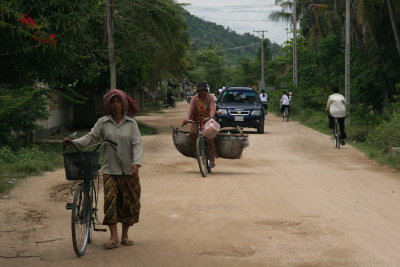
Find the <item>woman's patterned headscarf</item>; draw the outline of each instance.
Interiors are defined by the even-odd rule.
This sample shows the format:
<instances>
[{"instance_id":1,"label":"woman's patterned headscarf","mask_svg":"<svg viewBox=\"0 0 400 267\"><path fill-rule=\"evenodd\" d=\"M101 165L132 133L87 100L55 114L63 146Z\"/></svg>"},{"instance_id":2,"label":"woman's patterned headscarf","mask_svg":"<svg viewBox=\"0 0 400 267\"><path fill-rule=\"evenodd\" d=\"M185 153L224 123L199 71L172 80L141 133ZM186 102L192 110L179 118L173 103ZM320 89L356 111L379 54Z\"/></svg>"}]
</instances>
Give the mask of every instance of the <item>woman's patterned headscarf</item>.
<instances>
[{"instance_id":1,"label":"woman's patterned headscarf","mask_svg":"<svg viewBox=\"0 0 400 267\"><path fill-rule=\"evenodd\" d=\"M134 99L133 99L128 95L124 92L118 89L113 89L106 92L103 98L104 111L105 115L107 115L111 113L110 104L111 100L114 96L118 96L121 99L123 107L123 112L128 115L132 116L139 111L139 109L136 105Z\"/></svg>"}]
</instances>

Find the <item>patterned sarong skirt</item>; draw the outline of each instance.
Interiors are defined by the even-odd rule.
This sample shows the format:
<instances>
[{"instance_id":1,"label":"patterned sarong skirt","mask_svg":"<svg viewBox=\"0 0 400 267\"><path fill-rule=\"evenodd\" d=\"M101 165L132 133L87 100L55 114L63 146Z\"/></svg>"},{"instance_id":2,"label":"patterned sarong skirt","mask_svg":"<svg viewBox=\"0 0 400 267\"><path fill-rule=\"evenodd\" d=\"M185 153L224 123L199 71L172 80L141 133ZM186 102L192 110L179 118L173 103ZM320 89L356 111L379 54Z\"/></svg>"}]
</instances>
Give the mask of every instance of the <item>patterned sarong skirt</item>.
<instances>
[{"instance_id":1,"label":"patterned sarong skirt","mask_svg":"<svg viewBox=\"0 0 400 267\"><path fill-rule=\"evenodd\" d=\"M139 178L138 176L124 175L115 175L103 174L104 184L104 216L103 225L113 225L119 222L130 226L139 221L140 207L141 207L140 202L141 188Z\"/></svg>"}]
</instances>

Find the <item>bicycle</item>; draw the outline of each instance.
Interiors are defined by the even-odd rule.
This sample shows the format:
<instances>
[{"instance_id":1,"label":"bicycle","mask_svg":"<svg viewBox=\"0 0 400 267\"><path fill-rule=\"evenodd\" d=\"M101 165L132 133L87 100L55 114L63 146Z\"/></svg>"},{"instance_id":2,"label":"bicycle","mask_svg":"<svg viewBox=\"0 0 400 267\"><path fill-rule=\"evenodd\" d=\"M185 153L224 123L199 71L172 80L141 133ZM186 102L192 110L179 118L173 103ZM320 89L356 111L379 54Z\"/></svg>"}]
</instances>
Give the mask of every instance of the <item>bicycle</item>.
<instances>
[{"instance_id":1,"label":"bicycle","mask_svg":"<svg viewBox=\"0 0 400 267\"><path fill-rule=\"evenodd\" d=\"M188 120L188 122L193 123L198 123L198 133L196 141L196 155L200 172L203 177L206 177L208 173L211 173L211 165L210 161L206 156L207 147L207 143L202 131L202 126L206 121L210 119L211 118L207 118L200 121Z\"/></svg>"},{"instance_id":2,"label":"bicycle","mask_svg":"<svg viewBox=\"0 0 400 267\"><path fill-rule=\"evenodd\" d=\"M289 120L289 114L290 116L289 111L289 107L286 106L282 114L282 118L284 123L285 121L288 122Z\"/></svg>"},{"instance_id":3,"label":"bicycle","mask_svg":"<svg viewBox=\"0 0 400 267\"><path fill-rule=\"evenodd\" d=\"M340 149L341 143L341 131L340 124L338 118L334 118L334 122L333 137L335 148Z\"/></svg>"},{"instance_id":4,"label":"bicycle","mask_svg":"<svg viewBox=\"0 0 400 267\"><path fill-rule=\"evenodd\" d=\"M101 142L88 147L86 150L91 147L95 147L94 151L80 151L71 141L66 144L71 146L77 151L73 152L65 152L63 153L66 176L67 180L79 181L73 196L73 203L67 203L66 208L72 210L71 215L71 228L73 248L77 256L80 257L84 255L87 245L91 243L93 236L93 231L101 231L106 232L106 229L95 228L100 224L97 219L97 206L99 190L99 175L98 171L101 167L98 163L99 155L97 151L102 144L110 145L115 151L118 144L110 140L105 140ZM98 179L97 192L95 187L94 179Z\"/></svg>"}]
</instances>

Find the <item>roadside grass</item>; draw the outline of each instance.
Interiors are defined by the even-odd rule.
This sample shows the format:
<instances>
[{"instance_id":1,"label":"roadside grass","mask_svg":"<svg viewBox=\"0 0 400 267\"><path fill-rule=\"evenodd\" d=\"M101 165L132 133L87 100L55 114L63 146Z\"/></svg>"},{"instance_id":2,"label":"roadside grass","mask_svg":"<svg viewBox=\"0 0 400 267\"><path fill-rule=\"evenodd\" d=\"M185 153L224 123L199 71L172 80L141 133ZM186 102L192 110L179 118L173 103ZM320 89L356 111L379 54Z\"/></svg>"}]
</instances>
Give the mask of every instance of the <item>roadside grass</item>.
<instances>
[{"instance_id":1,"label":"roadside grass","mask_svg":"<svg viewBox=\"0 0 400 267\"><path fill-rule=\"evenodd\" d=\"M155 102L151 102L145 103L145 104L142 110L137 113L136 116L146 116L150 114L151 113L159 114L166 113L162 110L163 108L162 103L159 101L153 101Z\"/></svg>"},{"instance_id":2,"label":"roadside grass","mask_svg":"<svg viewBox=\"0 0 400 267\"><path fill-rule=\"evenodd\" d=\"M400 156L393 156L380 150L375 146L371 144L364 142L360 142L354 141L350 139L346 143L354 147L358 150L362 152L371 159L372 159L381 165L390 167L400 171ZM318 131L325 134L330 135L331 134L327 126L328 120L326 113L308 112L306 110L297 114L293 114L290 119L294 120L310 128ZM272 109L270 112L277 116L281 116L279 109ZM351 129L355 132L357 132L357 129ZM347 134L350 133L346 130Z\"/></svg>"},{"instance_id":3,"label":"roadside grass","mask_svg":"<svg viewBox=\"0 0 400 267\"><path fill-rule=\"evenodd\" d=\"M46 171L51 171L62 166L63 162L62 155L62 146L58 143L36 143L28 147L19 148L16 152L7 147L2 147L0 151L0 193L6 192L15 186L18 182L20 180L28 176L32 176L39 175Z\"/></svg>"},{"instance_id":4,"label":"roadside grass","mask_svg":"<svg viewBox=\"0 0 400 267\"><path fill-rule=\"evenodd\" d=\"M60 143L63 138L73 133L64 131L49 138L53 142L38 142L28 146L16 149L12 149L7 146L0 147L0 194L5 193L14 187L22 179L26 177L40 175L47 171L52 171L63 166L62 147ZM139 121L137 121L142 136L149 135L157 133L156 129L145 124ZM89 128L88 130L79 131L79 136L89 132Z\"/></svg>"},{"instance_id":5,"label":"roadside grass","mask_svg":"<svg viewBox=\"0 0 400 267\"><path fill-rule=\"evenodd\" d=\"M370 158L376 161L378 164L390 167L395 169L400 170L400 156L396 157L389 155L391 154L381 152L379 149L372 145L365 143L360 143L350 142L351 145L359 150L365 154Z\"/></svg>"},{"instance_id":6,"label":"roadside grass","mask_svg":"<svg viewBox=\"0 0 400 267\"><path fill-rule=\"evenodd\" d=\"M140 121L136 120L142 136L151 135L153 135L157 133L157 132L156 128L150 126Z\"/></svg>"}]
</instances>

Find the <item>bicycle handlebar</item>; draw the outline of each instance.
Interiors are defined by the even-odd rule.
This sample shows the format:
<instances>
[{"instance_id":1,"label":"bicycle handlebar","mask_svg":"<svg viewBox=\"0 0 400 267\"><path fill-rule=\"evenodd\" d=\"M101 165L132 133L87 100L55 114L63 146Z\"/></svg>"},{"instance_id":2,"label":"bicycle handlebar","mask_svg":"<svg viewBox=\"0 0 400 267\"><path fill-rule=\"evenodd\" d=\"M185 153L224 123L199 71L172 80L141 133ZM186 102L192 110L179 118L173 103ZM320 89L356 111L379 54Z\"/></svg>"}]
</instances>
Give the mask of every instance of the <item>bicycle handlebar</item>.
<instances>
[{"instance_id":1,"label":"bicycle handlebar","mask_svg":"<svg viewBox=\"0 0 400 267\"><path fill-rule=\"evenodd\" d=\"M119 145L115 142L109 139L104 139L104 140L98 143L92 145L85 148L85 150L91 147L95 147L94 151L97 151L102 144L106 144L108 145L116 151L117 151L117 146ZM83 152L71 141L73 140L66 140L66 146L64 146L64 151L65 149L65 147L68 145L72 146L77 152Z\"/></svg>"},{"instance_id":2,"label":"bicycle handlebar","mask_svg":"<svg viewBox=\"0 0 400 267\"><path fill-rule=\"evenodd\" d=\"M199 121L189 120L190 119L186 120L190 123L202 123L207 121L211 119L212 118L206 118L204 119Z\"/></svg>"}]
</instances>

